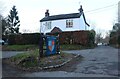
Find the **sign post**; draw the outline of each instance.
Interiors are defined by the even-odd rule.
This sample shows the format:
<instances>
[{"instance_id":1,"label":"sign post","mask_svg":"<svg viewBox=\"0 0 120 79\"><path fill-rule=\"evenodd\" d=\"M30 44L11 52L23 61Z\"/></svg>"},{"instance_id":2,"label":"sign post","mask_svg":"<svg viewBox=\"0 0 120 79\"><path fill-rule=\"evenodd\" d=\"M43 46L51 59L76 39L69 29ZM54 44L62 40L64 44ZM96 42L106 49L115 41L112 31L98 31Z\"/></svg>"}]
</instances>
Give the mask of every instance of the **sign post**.
<instances>
[{"instance_id":1,"label":"sign post","mask_svg":"<svg viewBox=\"0 0 120 79\"><path fill-rule=\"evenodd\" d=\"M44 48L44 41L45 43L46 50L45 48L46 51L45 52L46 57L47 56L56 54L60 54L60 48L59 39L59 35L57 36L51 36L47 35L49 36L40 34L39 48L39 61L40 59L40 58L44 57L44 51L42 50L44 50L43 46Z\"/></svg>"},{"instance_id":2,"label":"sign post","mask_svg":"<svg viewBox=\"0 0 120 79\"><path fill-rule=\"evenodd\" d=\"M44 35L40 34L40 38L39 45L39 61L41 57L42 59L43 55L43 47L44 43L43 36Z\"/></svg>"}]
</instances>

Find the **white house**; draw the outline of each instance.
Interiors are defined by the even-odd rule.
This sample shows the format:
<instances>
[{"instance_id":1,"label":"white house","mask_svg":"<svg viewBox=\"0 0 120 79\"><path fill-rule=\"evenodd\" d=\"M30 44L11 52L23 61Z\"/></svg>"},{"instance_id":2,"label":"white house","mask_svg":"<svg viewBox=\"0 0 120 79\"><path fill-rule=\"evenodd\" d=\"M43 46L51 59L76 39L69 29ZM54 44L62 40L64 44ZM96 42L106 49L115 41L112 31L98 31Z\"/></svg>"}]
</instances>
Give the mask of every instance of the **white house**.
<instances>
[{"instance_id":1,"label":"white house","mask_svg":"<svg viewBox=\"0 0 120 79\"><path fill-rule=\"evenodd\" d=\"M40 20L40 32L44 33L48 33L52 31L56 26L58 28L62 31L73 31L84 30L88 30L88 26L90 25L86 22L85 16L83 11L82 6L80 6L79 13L64 14L50 16L49 14L49 10L48 9L45 13L45 17Z\"/></svg>"}]
</instances>

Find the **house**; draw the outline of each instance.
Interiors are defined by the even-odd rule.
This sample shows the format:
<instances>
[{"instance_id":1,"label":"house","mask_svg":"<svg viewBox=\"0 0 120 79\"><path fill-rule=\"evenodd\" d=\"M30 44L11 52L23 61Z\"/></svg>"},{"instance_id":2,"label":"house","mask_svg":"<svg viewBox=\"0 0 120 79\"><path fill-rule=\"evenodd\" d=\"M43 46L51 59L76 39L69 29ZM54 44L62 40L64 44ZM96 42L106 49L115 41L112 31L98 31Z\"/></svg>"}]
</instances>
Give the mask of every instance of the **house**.
<instances>
[{"instance_id":1,"label":"house","mask_svg":"<svg viewBox=\"0 0 120 79\"><path fill-rule=\"evenodd\" d=\"M47 33L54 32L54 28L56 30L57 29L59 31L75 31L84 30L88 30L88 26L90 26L86 21L86 20L83 10L82 6L81 5L78 13L63 14L58 15L54 15L50 16L49 11L48 9L45 13L45 17L40 20L40 32L45 33Z\"/></svg>"}]
</instances>

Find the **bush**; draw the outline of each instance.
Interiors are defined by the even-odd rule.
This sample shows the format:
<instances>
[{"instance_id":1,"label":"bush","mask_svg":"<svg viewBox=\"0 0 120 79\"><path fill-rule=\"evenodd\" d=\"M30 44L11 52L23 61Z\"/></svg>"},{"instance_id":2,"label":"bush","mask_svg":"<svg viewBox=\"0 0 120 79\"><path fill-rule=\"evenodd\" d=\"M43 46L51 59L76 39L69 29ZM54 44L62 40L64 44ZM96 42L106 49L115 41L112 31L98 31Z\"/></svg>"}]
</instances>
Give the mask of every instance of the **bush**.
<instances>
[{"instance_id":1,"label":"bush","mask_svg":"<svg viewBox=\"0 0 120 79\"><path fill-rule=\"evenodd\" d=\"M90 30L92 31L89 31L88 36L88 41L89 39L88 44L88 46L94 46L95 44L94 45L95 39L95 34L96 34L94 30Z\"/></svg>"},{"instance_id":2,"label":"bush","mask_svg":"<svg viewBox=\"0 0 120 79\"><path fill-rule=\"evenodd\" d=\"M120 36L118 36L117 32L111 32L110 34L110 38L109 42L111 45L115 45L119 43L119 38Z\"/></svg>"},{"instance_id":3,"label":"bush","mask_svg":"<svg viewBox=\"0 0 120 79\"><path fill-rule=\"evenodd\" d=\"M120 34L118 37L118 43L120 47Z\"/></svg>"}]
</instances>

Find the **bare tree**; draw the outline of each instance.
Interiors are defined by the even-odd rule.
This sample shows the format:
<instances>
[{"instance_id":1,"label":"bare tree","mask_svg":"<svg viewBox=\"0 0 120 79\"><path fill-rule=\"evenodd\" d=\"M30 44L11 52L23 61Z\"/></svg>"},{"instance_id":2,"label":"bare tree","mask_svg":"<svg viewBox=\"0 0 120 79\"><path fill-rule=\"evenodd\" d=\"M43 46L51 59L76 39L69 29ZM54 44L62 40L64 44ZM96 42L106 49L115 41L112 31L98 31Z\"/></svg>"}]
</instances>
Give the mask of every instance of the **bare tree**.
<instances>
[{"instance_id":1,"label":"bare tree","mask_svg":"<svg viewBox=\"0 0 120 79\"><path fill-rule=\"evenodd\" d=\"M103 40L102 34L103 33L99 32L97 33L96 34L95 39L95 43L98 44L98 43L102 43L102 38Z\"/></svg>"},{"instance_id":2,"label":"bare tree","mask_svg":"<svg viewBox=\"0 0 120 79\"><path fill-rule=\"evenodd\" d=\"M106 32L106 35L104 39L103 37L103 43L109 44L110 37L110 33L108 32Z\"/></svg>"}]
</instances>

